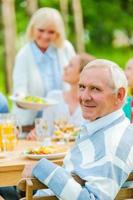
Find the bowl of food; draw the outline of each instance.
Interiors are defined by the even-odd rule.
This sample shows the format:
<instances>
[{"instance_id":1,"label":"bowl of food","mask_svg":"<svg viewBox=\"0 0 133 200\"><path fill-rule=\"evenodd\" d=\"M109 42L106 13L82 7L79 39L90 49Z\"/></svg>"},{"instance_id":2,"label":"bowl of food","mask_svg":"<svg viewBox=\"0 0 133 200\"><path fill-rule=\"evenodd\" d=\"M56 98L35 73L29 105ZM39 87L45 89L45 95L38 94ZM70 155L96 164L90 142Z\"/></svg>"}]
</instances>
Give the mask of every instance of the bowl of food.
<instances>
[{"instance_id":1,"label":"bowl of food","mask_svg":"<svg viewBox=\"0 0 133 200\"><path fill-rule=\"evenodd\" d=\"M81 129L81 127L77 127L74 125L66 121L67 122L65 122L61 120L60 121L56 121L54 125L55 125L55 129L54 131L53 138L58 140L59 139L67 139L71 141L71 140L75 140L78 134Z\"/></svg>"},{"instance_id":2,"label":"bowl of food","mask_svg":"<svg viewBox=\"0 0 133 200\"><path fill-rule=\"evenodd\" d=\"M58 103L59 102L52 99L45 98L36 96L35 96L28 95L23 97L19 96L10 96L10 99L18 105L16 106L18 106L24 109L35 110L41 110L45 108L46 107L54 105Z\"/></svg>"}]
</instances>

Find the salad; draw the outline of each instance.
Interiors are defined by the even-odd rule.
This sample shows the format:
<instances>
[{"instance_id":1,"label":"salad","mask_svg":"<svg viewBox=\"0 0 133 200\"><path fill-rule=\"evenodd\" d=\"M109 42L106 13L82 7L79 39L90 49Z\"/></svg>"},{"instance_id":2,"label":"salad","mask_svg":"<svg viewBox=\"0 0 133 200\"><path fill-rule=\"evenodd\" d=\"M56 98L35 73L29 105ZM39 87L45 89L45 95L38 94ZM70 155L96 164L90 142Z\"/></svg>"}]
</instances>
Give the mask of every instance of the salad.
<instances>
[{"instance_id":1,"label":"salad","mask_svg":"<svg viewBox=\"0 0 133 200\"><path fill-rule=\"evenodd\" d=\"M43 104L48 102L43 99L43 98L35 96L27 96L22 99L22 100L27 102L38 103Z\"/></svg>"},{"instance_id":2,"label":"salad","mask_svg":"<svg viewBox=\"0 0 133 200\"><path fill-rule=\"evenodd\" d=\"M41 146L41 147L33 149L34 148L27 149L25 153L28 154L38 154L36 155L43 154L49 154L54 153L54 148L53 147L49 147Z\"/></svg>"},{"instance_id":3,"label":"salad","mask_svg":"<svg viewBox=\"0 0 133 200\"><path fill-rule=\"evenodd\" d=\"M76 137L81 129L81 127L76 127L72 124L71 124L68 122L67 121L65 122L61 120L57 120L59 121L55 121L54 126L55 128L54 135L60 137L64 137L65 135L69 135L73 137Z\"/></svg>"}]
</instances>

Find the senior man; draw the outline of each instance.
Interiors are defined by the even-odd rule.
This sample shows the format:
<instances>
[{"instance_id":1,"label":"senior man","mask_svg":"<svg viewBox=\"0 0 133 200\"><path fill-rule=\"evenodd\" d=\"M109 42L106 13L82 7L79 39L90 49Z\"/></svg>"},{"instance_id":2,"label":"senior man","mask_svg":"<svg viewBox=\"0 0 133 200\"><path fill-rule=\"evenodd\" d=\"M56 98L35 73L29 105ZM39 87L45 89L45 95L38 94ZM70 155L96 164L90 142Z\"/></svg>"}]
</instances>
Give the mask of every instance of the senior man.
<instances>
[{"instance_id":1,"label":"senior man","mask_svg":"<svg viewBox=\"0 0 133 200\"><path fill-rule=\"evenodd\" d=\"M81 73L79 84L79 101L83 112L83 116L86 120L73 148L69 151L64 160L64 166L60 167L45 159L40 160L37 165L32 168L32 173L30 167L26 167L23 173L23 176L34 176L50 188L55 195L60 199L67 200L86 200L84 199L93 200L113 200L121 187L127 178L133 167L133 130L128 119L125 116L121 108L126 97L127 89L127 81L123 72L118 65L110 61L102 59L97 59L87 64Z\"/></svg>"}]
</instances>

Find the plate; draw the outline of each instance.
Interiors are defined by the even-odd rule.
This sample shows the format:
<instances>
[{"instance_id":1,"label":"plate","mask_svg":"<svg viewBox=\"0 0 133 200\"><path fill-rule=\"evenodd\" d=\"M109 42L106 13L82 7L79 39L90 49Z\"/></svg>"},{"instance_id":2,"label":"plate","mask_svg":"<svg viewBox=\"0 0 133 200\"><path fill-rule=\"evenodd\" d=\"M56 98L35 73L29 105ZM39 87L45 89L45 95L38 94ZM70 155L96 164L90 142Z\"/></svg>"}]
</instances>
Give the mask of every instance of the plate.
<instances>
[{"instance_id":1,"label":"plate","mask_svg":"<svg viewBox=\"0 0 133 200\"><path fill-rule=\"evenodd\" d=\"M24 98L20 97L12 96L8 97L14 102L17 103L18 106L25 109L35 110L39 111L37 110L41 110L45 108L46 107L51 106L59 103L58 102L58 101L51 99L45 98L41 98L39 97L40 99L45 101L44 103L30 102L24 100Z\"/></svg>"},{"instance_id":2,"label":"plate","mask_svg":"<svg viewBox=\"0 0 133 200\"><path fill-rule=\"evenodd\" d=\"M63 158L66 154L66 152L60 152L60 153L46 154L32 154L24 153L25 157L36 160L39 160L43 158L50 159L54 159Z\"/></svg>"},{"instance_id":3,"label":"plate","mask_svg":"<svg viewBox=\"0 0 133 200\"><path fill-rule=\"evenodd\" d=\"M66 139L67 140L67 136L66 138L62 136L59 136L53 135L52 139L53 141L64 140ZM74 136L70 136L68 139L70 141L75 141L76 139L76 137Z\"/></svg>"}]
</instances>

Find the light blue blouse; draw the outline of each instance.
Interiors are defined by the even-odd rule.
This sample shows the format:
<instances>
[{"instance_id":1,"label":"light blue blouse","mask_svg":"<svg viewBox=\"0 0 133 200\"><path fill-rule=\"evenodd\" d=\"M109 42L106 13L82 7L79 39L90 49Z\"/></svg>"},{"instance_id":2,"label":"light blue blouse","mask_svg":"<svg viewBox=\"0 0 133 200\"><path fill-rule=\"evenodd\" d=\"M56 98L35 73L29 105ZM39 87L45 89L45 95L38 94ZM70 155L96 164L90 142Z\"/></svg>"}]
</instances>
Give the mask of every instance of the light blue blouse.
<instances>
[{"instance_id":1,"label":"light blue blouse","mask_svg":"<svg viewBox=\"0 0 133 200\"><path fill-rule=\"evenodd\" d=\"M52 46L49 46L47 50L43 53L40 50L37 46L35 42L32 42L31 45L32 51L34 55L35 61L37 64L38 68L40 72L40 75L42 79L45 90L44 88L44 95L45 95L51 90L58 89L62 89L63 85L62 84L61 69L59 63L59 61L57 55L57 49L51 45Z\"/></svg>"}]
</instances>

